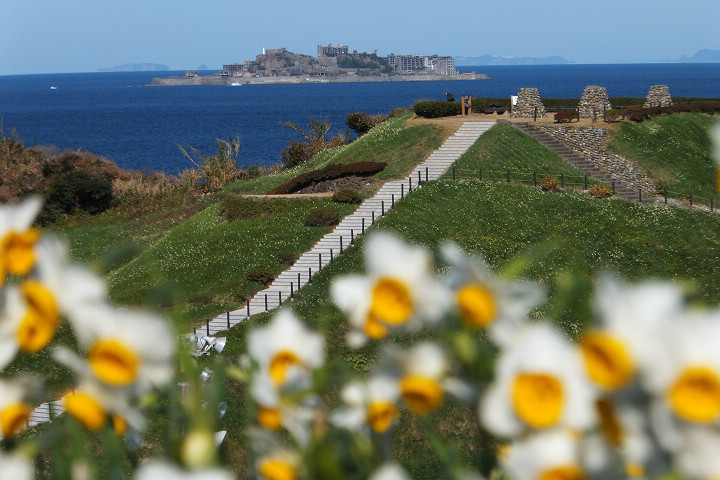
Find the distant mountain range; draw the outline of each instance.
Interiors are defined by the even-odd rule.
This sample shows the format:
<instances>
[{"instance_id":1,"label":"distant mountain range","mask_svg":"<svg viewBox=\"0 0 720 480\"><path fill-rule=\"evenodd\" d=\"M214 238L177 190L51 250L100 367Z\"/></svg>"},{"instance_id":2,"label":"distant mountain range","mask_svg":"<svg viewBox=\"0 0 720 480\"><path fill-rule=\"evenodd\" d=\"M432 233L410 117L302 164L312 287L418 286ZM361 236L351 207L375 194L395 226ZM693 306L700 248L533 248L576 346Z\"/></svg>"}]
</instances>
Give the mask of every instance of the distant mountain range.
<instances>
[{"instance_id":1,"label":"distant mountain range","mask_svg":"<svg viewBox=\"0 0 720 480\"><path fill-rule=\"evenodd\" d=\"M549 65L566 64L575 63L559 56L539 57L517 57L505 56L483 55L474 57L454 57L456 66L473 66L510 65Z\"/></svg>"},{"instance_id":2,"label":"distant mountain range","mask_svg":"<svg viewBox=\"0 0 720 480\"><path fill-rule=\"evenodd\" d=\"M716 63L720 62L720 50L702 49L696 52L692 57L681 57L680 62L693 63Z\"/></svg>"},{"instance_id":3,"label":"distant mountain range","mask_svg":"<svg viewBox=\"0 0 720 480\"><path fill-rule=\"evenodd\" d=\"M134 63L132 64L127 64L111 67L106 68L102 68L97 71L101 72L122 72L145 71L166 71L170 69L167 65L151 63Z\"/></svg>"}]
</instances>

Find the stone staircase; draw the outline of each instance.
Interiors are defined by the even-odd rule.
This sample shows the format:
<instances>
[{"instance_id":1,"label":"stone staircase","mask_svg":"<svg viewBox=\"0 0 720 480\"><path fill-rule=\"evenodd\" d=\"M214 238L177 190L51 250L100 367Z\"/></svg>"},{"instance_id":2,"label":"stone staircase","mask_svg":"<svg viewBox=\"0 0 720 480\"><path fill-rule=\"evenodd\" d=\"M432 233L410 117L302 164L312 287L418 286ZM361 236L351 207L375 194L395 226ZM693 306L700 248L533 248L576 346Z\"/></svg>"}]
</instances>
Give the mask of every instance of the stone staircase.
<instances>
[{"instance_id":1,"label":"stone staircase","mask_svg":"<svg viewBox=\"0 0 720 480\"><path fill-rule=\"evenodd\" d=\"M290 298L316 274L335 258L352 245L356 238L393 207L395 203L414 190L422 187L423 182L436 180L486 131L493 126L495 122L485 122L465 121L463 125L409 175L401 180L386 182L373 197L365 200L354 212L343 219L332 232L327 234L297 260L290 268L278 275L268 287L254 295L243 308L217 316L194 330L195 335L213 335L226 330L239 323L249 316L274 309Z\"/></svg>"},{"instance_id":2,"label":"stone staircase","mask_svg":"<svg viewBox=\"0 0 720 480\"><path fill-rule=\"evenodd\" d=\"M527 122L510 123L510 124L533 137L546 147L554 151L567 162L585 173L589 176L608 185L614 185L615 196L630 201L638 201L638 192L629 185L619 180L615 179L599 168L591 161L586 157L575 152L562 142L554 138L546 132Z\"/></svg>"}]
</instances>

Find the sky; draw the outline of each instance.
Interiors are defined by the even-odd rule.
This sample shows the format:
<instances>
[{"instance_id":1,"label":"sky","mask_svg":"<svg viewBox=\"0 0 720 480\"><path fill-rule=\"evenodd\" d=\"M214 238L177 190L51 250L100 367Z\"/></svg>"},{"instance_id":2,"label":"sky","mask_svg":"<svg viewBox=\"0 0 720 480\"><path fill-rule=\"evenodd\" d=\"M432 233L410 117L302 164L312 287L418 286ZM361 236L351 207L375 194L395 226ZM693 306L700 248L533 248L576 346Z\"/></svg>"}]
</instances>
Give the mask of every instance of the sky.
<instances>
[{"instance_id":1,"label":"sky","mask_svg":"<svg viewBox=\"0 0 720 480\"><path fill-rule=\"evenodd\" d=\"M352 0L101 0L1 0L0 5L0 75L75 72L88 72L130 63L154 63L166 65L172 70L196 69L201 65L220 70L224 64L253 60L265 48L285 48L293 52L316 56L318 44L348 45L351 51L404 54L463 56L560 56L577 63L663 62L693 55L699 49L720 49L720 0Z\"/></svg>"}]
</instances>

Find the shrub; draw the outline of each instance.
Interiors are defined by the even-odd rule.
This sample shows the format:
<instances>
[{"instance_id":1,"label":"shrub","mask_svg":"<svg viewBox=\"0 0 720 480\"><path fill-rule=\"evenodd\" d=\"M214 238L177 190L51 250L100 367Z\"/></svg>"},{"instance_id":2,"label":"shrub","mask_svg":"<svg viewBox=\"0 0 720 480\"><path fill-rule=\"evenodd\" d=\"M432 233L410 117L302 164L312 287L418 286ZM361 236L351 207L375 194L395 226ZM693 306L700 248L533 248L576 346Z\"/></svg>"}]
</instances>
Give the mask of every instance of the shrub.
<instances>
[{"instance_id":1,"label":"shrub","mask_svg":"<svg viewBox=\"0 0 720 480\"><path fill-rule=\"evenodd\" d=\"M338 211L332 208L319 208L309 212L305 220L305 225L307 226L322 227L333 226L338 224L340 220L340 215Z\"/></svg>"},{"instance_id":2,"label":"shrub","mask_svg":"<svg viewBox=\"0 0 720 480\"><path fill-rule=\"evenodd\" d=\"M78 209L91 214L98 214L110 208L113 198L111 181L100 175L94 175L85 170L71 170L56 176L52 182L46 196L46 203L45 207L47 210L70 214L75 213Z\"/></svg>"},{"instance_id":3,"label":"shrub","mask_svg":"<svg viewBox=\"0 0 720 480\"><path fill-rule=\"evenodd\" d=\"M333 193L332 200L339 203L356 204L362 203L362 198L360 194L356 190L350 189L343 189Z\"/></svg>"},{"instance_id":4,"label":"shrub","mask_svg":"<svg viewBox=\"0 0 720 480\"><path fill-rule=\"evenodd\" d=\"M291 168L307 161L316 153L312 144L295 140L291 140L291 141L287 148L283 149L281 153L281 158L283 165L287 168Z\"/></svg>"},{"instance_id":5,"label":"shrub","mask_svg":"<svg viewBox=\"0 0 720 480\"><path fill-rule=\"evenodd\" d=\"M543 191L554 192L560 190L561 188L558 178L552 175L545 175L541 180L541 188Z\"/></svg>"},{"instance_id":6,"label":"shrub","mask_svg":"<svg viewBox=\"0 0 720 480\"><path fill-rule=\"evenodd\" d=\"M281 250L275 254L275 257L278 262L283 265L290 265L294 263L297 256L294 252L287 250Z\"/></svg>"},{"instance_id":7,"label":"shrub","mask_svg":"<svg viewBox=\"0 0 720 480\"><path fill-rule=\"evenodd\" d=\"M614 122L618 120L622 114L622 109L609 109L605 111L605 118L604 118L606 122Z\"/></svg>"},{"instance_id":8,"label":"shrub","mask_svg":"<svg viewBox=\"0 0 720 480\"><path fill-rule=\"evenodd\" d=\"M417 116L428 118L434 118L450 116L460 115L461 111L460 101L453 101L449 102L445 101L440 101L428 100L418 102L411 108Z\"/></svg>"},{"instance_id":9,"label":"shrub","mask_svg":"<svg viewBox=\"0 0 720 480\"><path fill-rule=\"evenodd\" d=\"M668 182L664 180L656 180L655 183L655 187L656 193L663 195L666 193L668 186Z\"/></svg>"},{"instance_id":10,"label":"shrub","mask_svg":"<svg viewBox=\"0 0 720 480\"><path fill-rule=\"evenodd\" d=\"M387 164L383 162L358 162L346 164L333 164L321 169L303 173L284 183L276 186L267 192L268 195L285 194L293 193L307 187L323 181L352 176L368 176L373 175L383 170Z\"/></svg>"},{"instance_id":11,"label":"shrub","mask_svg":"<svg viewBox=\"0 0 720 480\"><path fill-rule=\"evenodd\" d=\"M251 282L258 283L262 285L268 285L274 280L275 276L273 273L267 270L260 267L255 267L250 269L247 273L245 278L247 282Z\"/></svg>"},{"instance_id":12,"label":"shrub","mask_svg":"<svg viewBox=\"0 0 720 480\"><path fill-rule=\"evenodd\" d=\"M219 214L225 221L236 221L244 219L259 218L265 218L271 216L290 212L292 210L291 201L280 199L256 199L232 195L228 195L222 199L220 207Z\"/></svg>"},{"instance_id":13,"label":"shrub","mask_svg":"<svg viewBox=\"0 0 720 480\"><path fill-rule=\"evenodd\" d=\"M561 111L555 112L554 119L556 123L568 123L575 119L579 120L579 113L574 110L565 110Z\"/></svg>"},{"instance_id":14,"label":"shrub","mask_svg":"<svg viewBox=\"0 0 720 480\"><path fill-rule=\"evenodd\" d=\"M363 135L369 131L374 127L385 121L388 117L387 115L371 115L366 112L357 112L353 113L347 113L345 124L359 136Z\"/></svg>"},{"instance_id":15,"label":"shrub","mask_svg":"<svg viewBox=\"0 0 720 480\"><path fill-rule=\"evenodd\" d=\"M640 122L653 116L664 114L681 113L702 113L713 114L720 113L720 102L714 101L704 101L700 102L677 104L666 107L655 107L645 108L638 106L631 106L624 108L622 113L625 118L636 122Z\"/></svg>"},{"instance_id":16,"label":"shrub","mask_svg":"<svg viewBox=\"0 0 720 480\"><path fill-rule=\"evenodd\" d=\"M599 183L591 186L588 190L588 194L595 198L602 199L608 198L613 195L612 188L605 184Z\"/></svg>"}]
</instances>

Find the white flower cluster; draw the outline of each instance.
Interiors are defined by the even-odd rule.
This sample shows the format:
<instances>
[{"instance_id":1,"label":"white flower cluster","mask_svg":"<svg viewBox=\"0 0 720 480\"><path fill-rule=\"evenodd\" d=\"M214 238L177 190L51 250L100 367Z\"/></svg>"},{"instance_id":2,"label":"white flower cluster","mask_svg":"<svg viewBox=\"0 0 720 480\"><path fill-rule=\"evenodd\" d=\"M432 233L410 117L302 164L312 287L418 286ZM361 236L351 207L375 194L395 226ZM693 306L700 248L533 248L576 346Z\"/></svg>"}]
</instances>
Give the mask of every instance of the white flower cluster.
<instances>
[{"instance_id":1,"label":"white flower cluster","mask_svg":"<svg viewBox=\"0 0 720 480\"><path fill-rule=\"evenodd\" d=\"M154 388L166 385L175 373L175 335L162 318L145 312L121 309L108 304L105 283L89 270L70 263L65 245L55 238L44 235L32 225L43 203L36 197L31 197L18 204L0 206L0 431L8 446L25 429L36 398L41 391L38 379L27 374L19 374L13 364L19 353L27 358L50 349L51 357L73 373L73 380L62 397L64 411L89 430L97 432L107 427L121 434L127 429L140 432L144 427L145 419L138 406L139 398ZM1 478L32 478L32 469L27 458L17 449L2 454ZM56 340L56 333L63 322L68 323L72 338L67 346ZM39 376L46 372L34 372Z\"/></svg>"}]
</instances>

